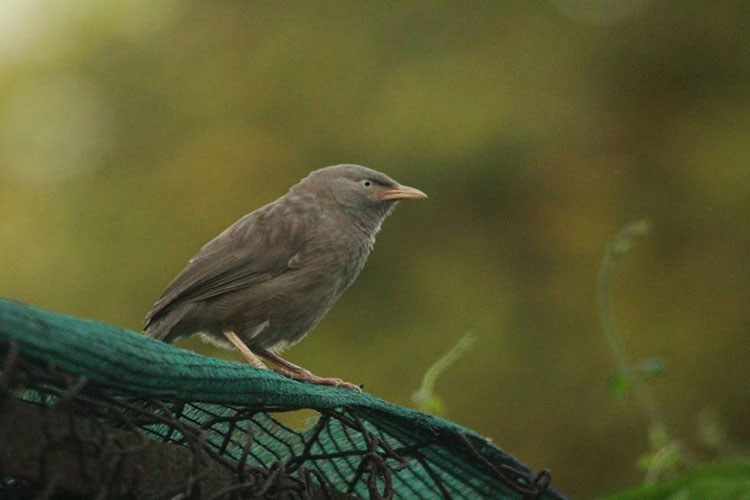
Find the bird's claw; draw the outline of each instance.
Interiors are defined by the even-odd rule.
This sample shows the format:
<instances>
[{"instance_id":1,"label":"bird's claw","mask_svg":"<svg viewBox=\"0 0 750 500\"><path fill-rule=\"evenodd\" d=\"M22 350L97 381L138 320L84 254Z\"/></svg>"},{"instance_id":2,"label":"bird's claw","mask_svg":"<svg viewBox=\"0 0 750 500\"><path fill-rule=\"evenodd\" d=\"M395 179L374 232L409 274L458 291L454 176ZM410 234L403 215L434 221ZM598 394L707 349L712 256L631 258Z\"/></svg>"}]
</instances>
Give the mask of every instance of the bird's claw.
<instances>
[{"instance_id":1,"label":"bird's claw","mask_svg":"<svg viewBox=\"0 0 750 500\"><path fill-rule=\"evenodd\" d=\"M344 388L357 391L362 393L362 388L358 385L350 383L338 378L319 377L304 369L297 370L293 370L283 367L275 367L274 369L277 373L296 380L319 385L324 385Z\"/></svg>"}]
</instances>

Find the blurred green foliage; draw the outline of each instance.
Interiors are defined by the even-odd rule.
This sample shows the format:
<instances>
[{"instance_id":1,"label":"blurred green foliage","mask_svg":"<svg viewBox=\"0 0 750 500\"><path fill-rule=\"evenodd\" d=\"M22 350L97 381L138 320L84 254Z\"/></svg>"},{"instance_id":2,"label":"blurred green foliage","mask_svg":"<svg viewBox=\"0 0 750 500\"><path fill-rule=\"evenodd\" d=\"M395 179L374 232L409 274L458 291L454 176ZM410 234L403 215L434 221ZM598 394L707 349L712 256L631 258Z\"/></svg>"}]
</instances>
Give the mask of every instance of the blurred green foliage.
<instances>
[{"instance_id":1,"label":"blurred green foliage","mask_svg":"<svg viewBox=\"0 0 750 500\"><path fill-rule=\"evenodd\" d=\"M629 252L638 238L646 234L650 228L650 223L644 220L639 220L624 227L607 247L600 272L598 289L599 311L602 323L602 332L613 356L619 372L608 382L608 389L611 397L616 400L622 398L631 390L635 401L649 420L648 430L650 450L638 460L638 466L646 472L644 483L654 483L666 477L673 476L694 465L694 460L682 440L674 437L671 433L648 382L663 372L663 366L660 360L649 359L635 365L625 345L621 335L614 323L610 297L613 271L615 263Z\"/></svg>"},{"instance_id":2,"label":"blurred green foliage","mask_svg":"<svg viewBox=\"0 0 750 500\"><path fill-rule=\"evenodd\" d=\"M630 377L626 374L621 373L617 373L610 377L607 383L607 389L612 399L616 401L623 399L628 392L632 389L633 383ZM651 358L643 361L634 369L647 380L655 380L664 375L666 369L662 360L657 358Z\"/></svg>"},{"instance_id":3,"label":"blurred green foliage","mask_svg":"<svg viewBox=\"0 0 750 500\"><path fill-rule=\"evenodd\" d=\"M435 385L439 377L452 365L458 361L465 352L473 347L475 340L474 336L470 334L466 334L445 354L433 363L427 370L422 378L422 382L419 388L412 396L412 400L416 405L419 410L436 415L443 415L447 409L444 399L438 395L435 389Z\"/></svg>"},{"instance_id":4,"label":"blurred green foliage","mask_svg":"<svg viewBox=\"0 0 750 500\"><path fill-rule=\"evenodd\" d=\"M649 485L628 490L611 496L607 496L605 500L742 500L750 498L750 462L735 462L730 463L706 466L691 472L657 485Z\"/></svg>"},{"instance_id":5,"label":"blurred green foliage","mask_svg":"<svg viewBox=\"0 0 750 500\"><path fill-rule=\"evenodd\" d=\"M438 380L449 418L482 432L534 468L551 467L555 485L579 499L642 480L636 461L649 447L646 419L629 395L612 403L606 381L617 369L600 334L595 297L601 251L625 222L648 216L654 229L617 267L611 289L614 320L633 359L659 357L670 370L650 385L673 432L700 448L694 427L703 408L714 407L732 441L750 442L747 343L750 320L750 174L750 44L747 2L610 1L568 0L454 3L246 2L41 0L0 3L0 295L137 329L156 296L201 245L240 216L277 197L311 169L342 162L367 164L430 194L430 201L402 206L386 224L364 273L317 329L288 356L318 374L364 382L372 393L406 406L428 369L463 332L472 331L480 348L470 350ZM239 356L190 340L181 345L239 361Z\"/></svg>"}]
</instances>

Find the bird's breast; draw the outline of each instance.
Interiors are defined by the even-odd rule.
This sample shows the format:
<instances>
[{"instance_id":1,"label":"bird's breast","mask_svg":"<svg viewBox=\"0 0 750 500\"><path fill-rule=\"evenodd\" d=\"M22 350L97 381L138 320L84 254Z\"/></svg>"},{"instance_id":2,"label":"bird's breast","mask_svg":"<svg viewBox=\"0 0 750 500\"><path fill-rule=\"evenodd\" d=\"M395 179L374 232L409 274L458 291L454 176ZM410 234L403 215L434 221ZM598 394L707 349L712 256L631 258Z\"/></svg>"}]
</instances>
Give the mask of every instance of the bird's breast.
<instances>
[{"instance_id":1,"label":"bird's breast","mask_svg":"<svg viewBox=\"0 0 750 500\"><path fill-rule=\"evenodd\" d=\"M244 295L241 317L242 324L253 325L268 320L270 326L252 341L264 347L293 345L318 324L355 280L365 264L372 247L372 239L359 237L356 233L345 230L332 231L322 223L293 258L293 263L286 271L255 287Z\"/></svg>"}]
</instances>

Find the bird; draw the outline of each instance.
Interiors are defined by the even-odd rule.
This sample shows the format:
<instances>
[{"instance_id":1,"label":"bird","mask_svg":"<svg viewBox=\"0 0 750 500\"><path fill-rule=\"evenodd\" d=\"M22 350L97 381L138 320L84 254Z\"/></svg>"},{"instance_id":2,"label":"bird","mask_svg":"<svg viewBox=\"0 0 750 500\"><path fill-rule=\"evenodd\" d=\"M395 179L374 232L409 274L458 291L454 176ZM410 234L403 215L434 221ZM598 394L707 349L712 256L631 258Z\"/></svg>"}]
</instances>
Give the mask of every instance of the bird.
<instances>
[{"instance_id":1,"label":"bird","mask_svg":"<svg viewBox=\"0 0 750 500\"><path fill-rule=\"evenodd\" d=\"M201 248L166 288L146 316L143 332L148 336L169 343L197 334L205 340L221 347L237 349L247 362L258 368L268 369L262 358L274 363L273 370L287 377L304 382L360 390L360 386L339 379L316 376L306 369L284 359L279 354L304 338L322 319L358 276L371 252L382 223L393 210L398 201L424 199L428 196L418 189L400 184L381 172L360 165L342 164L313 170L278 199L242 217Z\"/></svg>"}]
</instances>

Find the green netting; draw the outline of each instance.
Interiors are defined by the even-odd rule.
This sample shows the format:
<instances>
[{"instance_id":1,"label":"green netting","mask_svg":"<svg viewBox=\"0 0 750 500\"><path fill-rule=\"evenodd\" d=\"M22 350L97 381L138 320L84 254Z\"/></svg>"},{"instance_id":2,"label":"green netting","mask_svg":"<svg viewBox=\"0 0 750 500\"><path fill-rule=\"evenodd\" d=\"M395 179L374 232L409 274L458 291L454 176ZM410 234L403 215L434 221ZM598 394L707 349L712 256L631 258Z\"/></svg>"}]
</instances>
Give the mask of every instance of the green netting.
<instances>
[{"instance_id":1,"label":"green netting","mask_svg":"<svg viewBox=\"0 0 750 500\"><path fill-rule=\"evenodd\" d=\"M529 469L479 435L451 422L392 404L372 396L343 389L300 383L267 370L198 355L111 325L55 313L0 299L0 338L36 367L24 368L37 377L24 376L23 390L11 392L14 398L49 406L76 385L75 392L88 406L79 406L77 413L116 426L128 421L151 440L193 447L190 429L198 429L211 457L266 470L282 470L287 476L312 470L312 480L320 485L363 498L387 497L400 498L564 498L548 487L549 477L545 471L535 476ZM320 413L316 423L302 432L282 424L274 415L278 412L307 408ZM57 370L67 375L59 380L78 380L65 386L46 375ZM119 413L98 410L102 401L117 407Z\"/></svg>"}]
</instances>

